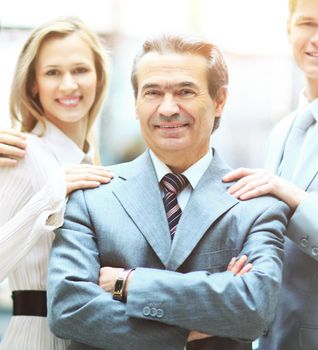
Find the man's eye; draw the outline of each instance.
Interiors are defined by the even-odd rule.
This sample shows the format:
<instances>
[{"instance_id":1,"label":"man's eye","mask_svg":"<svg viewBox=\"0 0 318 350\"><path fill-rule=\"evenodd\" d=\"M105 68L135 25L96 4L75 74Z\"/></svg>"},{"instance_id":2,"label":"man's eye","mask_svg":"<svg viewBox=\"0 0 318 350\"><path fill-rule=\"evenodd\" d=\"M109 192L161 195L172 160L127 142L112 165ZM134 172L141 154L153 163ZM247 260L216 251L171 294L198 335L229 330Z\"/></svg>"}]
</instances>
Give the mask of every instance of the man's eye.
<instances>
[{"instance_id":1,"label":"man's eye","mask_svg":"<svg viewBox=\"0 0 318 350\"><path fill-rule=\"evenodd\" d=\"M305 22L302 22L298 25L303 26L309 27L316 26L317 26L317 24L313 22L309 21Z\"/></svg>"},{"instance_id":2,"label":"man's eye","mask_svg":"<svg viewBox=\"0 0 318 350\"><path fill-rule=\"evenodd\" d=\"M160 94L160 92L156 90L149 90L145 92L145 96L154 97L159 96Z\"/></svg>"},{"instance_id":3,"label":"man's eye","mask_svg":"<svg viewBox=\"0 0 318 350\"><path fill-rule=\"evenodd\" d=\"M179 95L182 96L192 96L194 93L194 91L189 89L183 89L179 91Z\"/></svg>"}]
</instances>

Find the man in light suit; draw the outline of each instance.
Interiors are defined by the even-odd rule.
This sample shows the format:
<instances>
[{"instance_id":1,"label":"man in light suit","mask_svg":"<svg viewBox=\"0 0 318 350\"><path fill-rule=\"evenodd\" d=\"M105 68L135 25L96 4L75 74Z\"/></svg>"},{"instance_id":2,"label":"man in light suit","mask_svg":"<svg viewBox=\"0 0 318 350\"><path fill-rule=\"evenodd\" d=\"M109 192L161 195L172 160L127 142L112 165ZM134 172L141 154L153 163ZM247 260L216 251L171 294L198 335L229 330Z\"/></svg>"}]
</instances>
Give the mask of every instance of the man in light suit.
<instances>
[{"instance_id":1,"label":"man in light suit","mask_svg":"<svg viewBox=\"0 0 318 350\"><path fill-rule=\"evenodd\" d=\"M276 316L267 335L260 340L260 350L311 350L318 349L318 192L318 50L318 0L289 0L290 14L288 25L288 30L295 60L297 64L304 74L306 84L305 89L302 93L298 109L278 124L271 136L267 163L267 167L270 171L246 169L239 169L226 176L225 181L231 181L241 178L229 191L238 199L247 199L266 194L271 194L284 201L288 204L292 212L287 228L285 246L285 261L283 273L283 285Z\"/></svg>"},{"instance_id":2,"label":"man in light suit","mask_svg":"<svg viewBox=\"0 0 318 350\"><path fill-rule=\"evenodd\" d=\"M165 36L144 43L142 51L136 58L132 73L132 79L136 100L136 112L148 150L134 161L114 166L111 171L117 175L110 184L93 190L78 191L69 199L63 228L57 230L49 268L48 317L51 329L57 336L74 340L71 349L90 349L94 347L105 349L172 350L195 349L234 350L251 349L251 341L265 332L274 315L281 278L283 250L283 237L288 211L288 206L272 197L264 197L246 202L238 200L228 194L222 178L229 170L209 144L212 131L217 127L226 100L228 76L226 65L219 50L208 42L176 36ZM236 276L226 269L230 257L248 255L253 268L242 276Z\"/></svg>"}]
</instances>

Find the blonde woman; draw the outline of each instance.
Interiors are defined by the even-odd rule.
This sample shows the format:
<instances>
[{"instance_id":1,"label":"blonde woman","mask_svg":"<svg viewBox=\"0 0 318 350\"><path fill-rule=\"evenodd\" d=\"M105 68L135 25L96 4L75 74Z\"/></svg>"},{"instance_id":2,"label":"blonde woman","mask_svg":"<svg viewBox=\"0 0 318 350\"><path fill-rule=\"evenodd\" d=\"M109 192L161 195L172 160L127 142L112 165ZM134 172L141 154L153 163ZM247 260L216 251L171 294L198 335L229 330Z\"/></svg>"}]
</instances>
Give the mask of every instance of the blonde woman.
<instances>
[{"instance_id":1,"label":"blonde woman","mask_svg":"<svg viewBox=\"0 0 318 350\"><path fill-rule=\"evenodd\" d=\"M0 350L58 350L67 349L68 341L56 338L49 330L46 318L46 289L47 267L53 237L53 230L63 223L63 211L66 196L76 189L95 187L110 180L111 175L104 167L90 165L96 156L90 146L89 140L90 130L103 102L107 79L105 67L105 57L99 39L77 18L65 18L49 22L35 29L24 46L18 60L12 86L10 108L13 125L19 124L23 133L3 132L1 141L10 144L10 139L15 144L21 135L27 139L27 151L23 158L12 167L12 162L3 162L0 174L0 281L8 276L13 299L13 315L4 338L0 344ZM1 153L7 153L7 148Z\"/></svg>"}]
</instances>

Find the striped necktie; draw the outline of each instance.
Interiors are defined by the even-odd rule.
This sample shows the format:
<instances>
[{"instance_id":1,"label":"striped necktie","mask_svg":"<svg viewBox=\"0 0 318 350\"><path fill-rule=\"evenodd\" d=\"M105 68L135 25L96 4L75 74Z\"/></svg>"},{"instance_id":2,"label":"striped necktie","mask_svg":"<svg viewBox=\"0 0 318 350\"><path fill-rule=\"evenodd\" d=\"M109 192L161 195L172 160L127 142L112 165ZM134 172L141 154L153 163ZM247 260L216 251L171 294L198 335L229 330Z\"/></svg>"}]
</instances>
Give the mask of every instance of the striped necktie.
<instances>
[{"instance_id":1,"label":"striped necktie","mask_svg":"<svg viewBox=\"0 0 318 350\"><path fill-rule=\"evenodd\" d=\"M168 223L170 231L171 239L173 239L180 217L182 213L181 209L178 203L177 198L178 193L180 192L187 186L188 182L187 178L181 174L176 174L168 173L163 177L161 181L161 185L164 191L164 195L163 199L165 210L167 215Z\"/></svg>"}]
</instances>

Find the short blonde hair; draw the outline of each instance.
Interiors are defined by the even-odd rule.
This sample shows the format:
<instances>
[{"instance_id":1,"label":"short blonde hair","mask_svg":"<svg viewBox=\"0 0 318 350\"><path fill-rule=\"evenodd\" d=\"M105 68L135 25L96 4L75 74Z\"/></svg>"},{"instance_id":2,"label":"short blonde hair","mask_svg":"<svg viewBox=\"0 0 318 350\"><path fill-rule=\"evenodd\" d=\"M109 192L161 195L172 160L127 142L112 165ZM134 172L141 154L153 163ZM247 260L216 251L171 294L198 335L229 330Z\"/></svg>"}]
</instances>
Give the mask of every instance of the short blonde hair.
<instances>
[{"instance_id":1,"label":"short blonde hair","mask_svg":"<svg viewBox=\"0 0 318 350\"><path fill-rule=\"evenodd\" d=\"M88 114L88 125L86 137L88 135L92 125L101 107L105 95L108 78L106 67L107 60L106 55L99 39L81 20L75 17L65 17L47 22L33 30L30 36L19 55L11 88L10 103L10 114L12 123L14 127L18 126L23 131L30 132L34 127L37 122L41 122L43 131L45 131L44 115L41 104L38 99L32 92L35 81L35 63L38 57L41 47L46 40L55 37L64 37L76 33L88 44L93 53L97 77L97 83L95 100Z\"/></svg>"},{"instance_id":2,"label":"short blonde hair","mask_svg":"<svg viewBox=\"0 0 318 350\"><path fill-rule=\"evenodd\" d=\"M290 16L295 12L297 4L297 0L289 0L288 2L289 10L289 14Z\"/></svg>"},{"instance_id":3,"label":"short blonde hair","mask_svg":"<svg viewBox=\"0 0 318 350\"><path fill-rule=\"evenodd\" d=\"M135 97L136 98L138 94L138 65L143 56L150 52L156 52L160 54L170 53L185 54L194 54L199 55L205 58L207 62L207 77L209 93L212 99L215 100L221 88L227 87L229 78L228 77L228 70L223 55L216 45L202 39L202 38L194 36L176 35L163 35L158 37L151 39L145 41L140 52L136 56L133 65L131 76L131 80ZM217 118L213 130L217 129L221 118Z\"/></svg>"}]
</instances>

